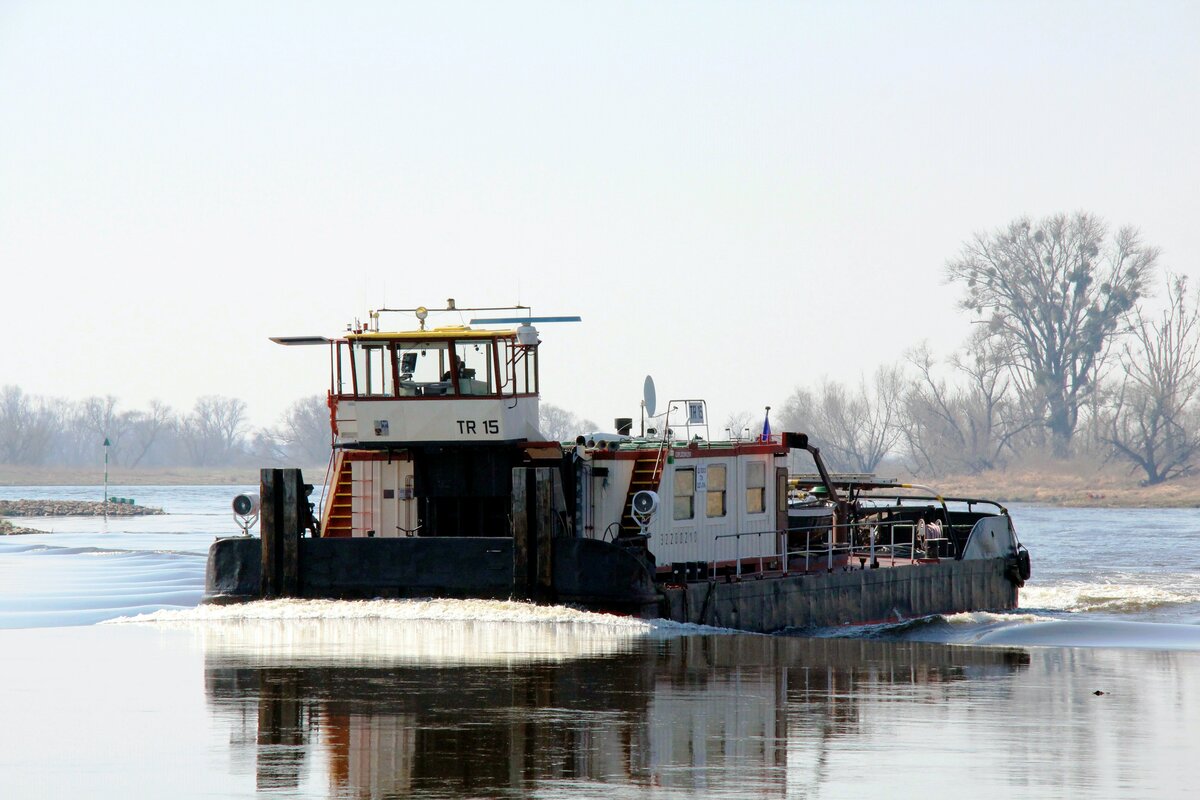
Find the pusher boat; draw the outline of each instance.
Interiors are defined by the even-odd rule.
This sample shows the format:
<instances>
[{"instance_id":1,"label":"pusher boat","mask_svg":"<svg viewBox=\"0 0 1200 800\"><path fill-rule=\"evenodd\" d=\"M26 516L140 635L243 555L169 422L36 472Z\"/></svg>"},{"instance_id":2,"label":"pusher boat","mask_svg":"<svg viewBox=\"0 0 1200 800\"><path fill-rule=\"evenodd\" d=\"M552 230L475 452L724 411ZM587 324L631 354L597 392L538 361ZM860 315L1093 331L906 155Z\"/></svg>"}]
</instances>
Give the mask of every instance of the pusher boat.
<instances>
[{"instance_id":1,"label":"pusher boat","mask_svg":"<svg viewBox=\"0 0 1200 800\"><path fill-rule=\"evenodd\" d=\"M652 381L646 380L639 433L633 434L633 417L617 418L614 433L580 435L574 442L548 441L539 431L539 324L578 321L579 317L535 317L527 307L460 309L451 302L437 313L509 311L509 316L472 318L466 326L426 327L429 309L379 309L338 337L279 337L280 345L324 345L330 352L329 404L333 452L319 515L299 470L264 469L259 497L239 496L233 505L245 521L260 513L260 536L230 536L212 544L207 565L206 600L231 602L270 597L343 598L437 597L518 599L762 632L887 621L936 614L1014 608L1030 564L1006 509L992 501L943 498L931 490L868 476L831 475L805 433L786 432L712 442L703 399L675 398L658 415ZM416 330L380 330L381 317L398 312L416 315ZM802 457L816 471L790 475L792 456Z\"/></svg>"}]
</instances>

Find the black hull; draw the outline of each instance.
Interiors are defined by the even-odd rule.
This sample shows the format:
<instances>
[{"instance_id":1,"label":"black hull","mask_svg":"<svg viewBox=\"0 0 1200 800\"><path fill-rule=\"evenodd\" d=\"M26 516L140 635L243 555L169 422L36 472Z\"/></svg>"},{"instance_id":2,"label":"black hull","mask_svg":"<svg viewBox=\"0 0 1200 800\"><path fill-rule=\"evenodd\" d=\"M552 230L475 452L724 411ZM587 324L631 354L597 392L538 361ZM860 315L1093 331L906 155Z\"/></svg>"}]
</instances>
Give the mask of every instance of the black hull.
<instances>
[{"instance_id":1,"label":"black hull","mask_svg":"<svg viewBox=\"0 0 1200 800\"><path fill-rule=\"evenodd\" d=\"M669 588L664 592L667 607L662 616L679 621L765 633L794 629L870 624L961 612L1011 610L1017 607L1018 589L1006 575L1007 558L996 558L822 573L736 582L694 582L680 588Z\"/></svg>"},{"instance_id":2,"label":"black hull","mask_svg":"<svg viewBox=\"0 0 1200 800\"><path fill-rule=\"evenodd\" d=\"M1006 574L1009 559L998 558L741 580L698 581L678 586L656 586L643 562L621 546L590 539L554 539L551 589L532 593L521 589L535 584L514 571L514 539L498 537L416 537L393 539L299 539L297 597L313 599L424 598L532 599L541 602L571 604L596 610L760 632L773 632L785 629L871 623L957 612L1010 610L1017 606L1017 588ZM206 602L218 603L254 600L262 598L261 540L252 536L217 540L210 549L206 577Z\"/></svg>"}]
</instances>

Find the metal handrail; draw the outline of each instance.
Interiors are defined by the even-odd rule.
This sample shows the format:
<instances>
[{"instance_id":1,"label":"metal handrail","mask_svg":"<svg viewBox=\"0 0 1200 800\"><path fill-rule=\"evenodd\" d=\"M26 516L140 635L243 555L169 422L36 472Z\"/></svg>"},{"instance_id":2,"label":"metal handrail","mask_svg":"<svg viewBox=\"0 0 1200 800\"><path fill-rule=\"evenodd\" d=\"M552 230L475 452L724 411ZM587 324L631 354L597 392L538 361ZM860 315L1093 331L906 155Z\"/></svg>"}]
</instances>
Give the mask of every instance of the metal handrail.
<instances>
[{"instance_id":1,"label":"metal handrail","mask_svg":"<svg viewBox=\"0 0 1200 800\"><path fill-rule=\"evenodd\" d=\"M823 526L805 531L805 548L801 550L787 550L787 535L801 532L789 529L772 529L757 531L741 531L713 536L712 557L709 563L709 576L715 580L718 562L717 551L721 539L735 539L734 569L737 577L741 577L743 559L740 546L742 537L776 535L780 546L776 551L749 557L752 562L757 561L759 574L764 572L764 561L779 559L784 576L788 574L792 557L804 556L804 572L810 572L814 557L826 559L826 570L832 572L835 558L844 554L849 559L858 557L875 566L881 551L886 550L894 560L901 548L907 548L907 558L912 565L918 562L918 543L925 548L924 557L929 558L928 543L953 540L946 537L929 538L918 542L918 525L910 521L891 522L857 522ZM849 529L852 533L847 542L836 542L836 531ZM825 539L824 547L813 549L812 537L816 531ZM866 533L867 543L855 545L853 535L855 533ZM880 545L880 531L890 529L889 544ZM908 542L897 540L896 534L906 530L908 534Z\"/></svg>"},{"instance_id":2,"label":"metal handrail","mask_svg":"<svg viewBox=\"0 0 1200 800\"><path fill-rule=\"evenodd\" d=\"M759 536L767 534L777 535L781 532L777 529L770 530L738 532L726 534L719 534L714 537L713 542L714 557L710 560L711 575L715 579L716 563L716 554L717 542L722 539L734 538L736 542L736 573L740 578L741 572L740 541L742 536ZM762 562L765 557L779 557L777 554L766 556L758 555L759 563L759 572L762 572Z\"/></svg>"}]
</instances>

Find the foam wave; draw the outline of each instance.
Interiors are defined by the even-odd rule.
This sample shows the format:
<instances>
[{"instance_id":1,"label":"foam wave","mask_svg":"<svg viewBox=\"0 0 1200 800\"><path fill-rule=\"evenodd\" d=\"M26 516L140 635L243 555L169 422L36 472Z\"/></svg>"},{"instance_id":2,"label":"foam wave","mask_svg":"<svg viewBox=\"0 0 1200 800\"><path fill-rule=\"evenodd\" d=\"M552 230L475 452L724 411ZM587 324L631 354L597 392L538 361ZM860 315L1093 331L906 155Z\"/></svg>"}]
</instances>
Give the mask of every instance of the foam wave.
<instances>
[{"instance_id":1,"label":"foam wave","mask_svg":"<svg viewBox=\"0 0 1200 800\"><path fill-rule=\"evenodd\" d=\"M7 555L16 555L32 553L38 553L53 549L49 545L37 543L13 545L10 540L6 539L0 539L0 553Z\"/></svg>"},{"instance_id":2,"label":"foam wave","mask_svg":"<svg viewBox=\"0 0 1200 800\"><path fill-rule=\"evenodd\" d=\"M822 638L884 639L927 641L953 643L967 640L978 632L1000 627L1040 622L1046 620L1046 613L1022 612L966 612L948 615L931 615L883 623L787 631L795 634Z\"/></svg>"},{"instance_id":3,"label":"foam wave","mask_svg":"<svg viewBox=\"0 0 1200 800\"><path fill-rule=\"evenodd\" d=\"M133 547L73 546L66 546L37 543L18 547L6 548L2 551L4 555L61 556L79 556L97 558L152 555L157 556L178 557L190 559L206 558L206 554L161 547Z\"/></svg>"},{"instance_id":4,"label":"foam wave","mask_svg":"<svg viewBox=\"0 0 1200 800\"><path fill-rule=\"evenodd\" d=\"M104 624L153 624L194 630L207 654L258 663L509 663L531 661L552 661L626 653L639 641L727 631L660 620L645 620L591 612L562 606L542 606L519 602L475 600L380 600L366 601L276 600L224 606L204 605L192 609L168 610L111 620Z\"/></svg>"},{"instance_id":5,"label":"foam wave","mask_svg":"<svg viewBox=\"0 0 1200 800\"><path fill-rule=\"evenodd\" d=\"M1070 582L1049 586L1026 586L1021 593L1022 605L1028 608L1075 612L1136 613L1166 606L1200 603L1200 587L1189 587L1183 588L1134 583L1096 582Z\"/></svg>"},{"instance_id":6,"label":"foam wave","mask_svg":"<svg viewBox=\"0 0 1200 800\"><path fill-rule=\"evenodd\" d=\"M1146 622L1083 619L1055 620L1044 620L1032 625L1009 626L983 632L973 640L974 644L1001 646L1039 646L1200 651L1200 626Z\"/></svg>"},{"instance_id":7,"label":"foam wave","mask_svg":"<svg viewBox=\"0 0 1200 800\"><path fill-rule=\"evenodd\" d=\"M908 619L891 622L862 625L851 625L817 628L789 628L781 633L785 635L797 635L815 638L848 639L892 639L905 638L905 635L938 626L942 621L941 616L934 615L925 617Z\"/></svg>"},{"instance_id":8,"label":"foam wave","mask_svg":"<svg viewBox=\"0 0 1200 800\"><path fill-rule=\"evenodd\" d=\"M945 616L941 618L948 624L952 626L967 626L974 627L986 625L1003 625L1026 624L1046 621L1047 617L1046 612L1038 612L1025 609L1012 612L964 612Z\"/></svg>"},{"instance_id":9,"label":"foam wave","mask_svg":"<svg viewBox=\"0 0 1200 800\"><path fill-rule=\"evenodd\" d=\"M1200 651L1200 625L1185 625L1168 623L1087 618L1048 611L1029 613L1023 612L969 612L944 616L935 615L892 623L822 631L819 635L843 638L863 638L965 645L1009 647L1014 646L1118 648Z\"/></svg>"},{"instance_id":10,"label":"foam wave","mask_svg":"<svg viewBox=\"0 0 1200 800\"><path fill-rule=\"evenodd\" d=\"M543 623L576 622L640 631L647 631L664 626L696 629L700 627L658 620L650 620L586 611L566 606L550 606L514 601L466 599L388 600L351 601L283 599L224 605L203 605L183 611L167 611L131 618L112 620L111 623L134 622L208 622L212 621L372 619L397 621L444 620L490 622Z\"/></svg>"}]
</instances>

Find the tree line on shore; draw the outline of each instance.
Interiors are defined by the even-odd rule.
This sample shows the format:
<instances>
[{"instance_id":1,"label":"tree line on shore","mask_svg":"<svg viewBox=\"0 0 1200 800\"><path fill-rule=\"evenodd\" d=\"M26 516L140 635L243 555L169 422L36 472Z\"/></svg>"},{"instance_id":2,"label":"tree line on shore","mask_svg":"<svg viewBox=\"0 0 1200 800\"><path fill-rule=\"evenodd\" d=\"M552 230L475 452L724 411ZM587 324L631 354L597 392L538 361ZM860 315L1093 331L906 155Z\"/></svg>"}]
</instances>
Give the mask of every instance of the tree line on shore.
<instances>
[{"instance_id":1,"label":"tree line on shore","mask_svg":"<svg viewBox=\"0 0 1200 800\"><path fill-rule=\"evenodd\" d=\"M835 469L873 473L886 458L900 458L914 475L963 475L1004 468L1021 459L1044 458L1123 462L1147 486L1193 474L1200 454L1200 297L1183 276L1158 272L1159 250L1144 243L1138 230L1126 226L1112 234L1096 216L1078 213L1033 220L1023 217L992 233L975 235L945 267L946 279L961 291L959 305L978 325L959 350L939 360L925 343L910 350L904 365L882 366L856 386L827 380L815 388L797 387L781 408L776 421L786 430L807 431ZM1160 309L1152 312L1145 302L1161 284ZM731 416L729 427L741 431L751 415Z\"/></svg>"},{"instance_id":2,"label":"tree line on shore","mask_svg":"<svg viewBox=\"0 0 1200 800\"><path fill-rule=\"evenodd\" d=\"M887 459L900 459L912 474L934 476L974 474L1036 456L1120 461L1149 486L1192 474L1200 460L1200 296L1183 276L1160 272L1158 251L1129 226L1112 233L1101 219L1086 213L1017 220L993 232L976 234L945 267L945 278L960 290L959 308L974 317L975 331L957 351L939 359L925 343L911 349L904 364L882 366L855 386L828 380L795 389L773 418L773 428L808 432L834 470L872 473ZM296 399L274 426L252 427L243 400L219 396L200 397L189 411L177 411L156 400L147 409L125 410L113 395L70 401L33 396L12 385L0 389L0 462L19 465L76 466L96 464L101 443L108 440L111 462L126 467L324 464L330 453L329 413L323 396ZM567 440L596 425L561 408L543 402L540 427L548 439ZM731 415L725 425L732 435L755 435L762 415L745 412ZM1145 302L1160 284L1165 291L1156 311Z\"/></svg>"},{"instance_id":3,"label":"tree line on shore","mask_svg":"<svg viewBox=\"0 0 1200 800\"><path fill-rule=\"evenodd\" d=\"M275 426L257 427L250 424L244 400L214 395L198 398L190 410L180 412L157 400L144 409L125 409L114 395L96 396L73 401L28 394L16 385L0 388L0 463L31 466L72 467L96 465L101 458L107 441L109 462L125 468L263 466L290 464L309 466L326 464L330 448L329 414L324 398L316 395L294 401Z\"/></svg>"},{"instance_id":4,"label":"tree line on shore","mask_svg":"<svg viewBox=\"0 0 1200 800\"><path fill-rule=\"evenodd\" d=\"M1024 460L1064 459L1123 463L1148 486L1193 474L1200 459L1200 297L1184 276L1159 271L1160 250L1145 243L1138 229L1126 226L1112 233L1102 219L1082 211L1034 220L1024 216L993 232L974 235L945 266L945 279L960 290L959 310L973 316L974 332L955 352L939 359L925 342L908 350L904 364L881 366L855 386L831 380L796 388L774 415L772 428L808 433L830 467L843 472L873 473L888 459L917 476L973 475ZM733 438L755 438L763 428L762 411L731 413L723 426ZM1160 285L1163 290L1157 312L1146 301Z\"/></svg>"},{"instance_id":5,"label":"tree line on shore","mask_svg":"<svg viewBox=\"0 0 1200 800\"><path fill-rule=\"evenodd\" d=\"M104 441L109 441L109 461L115 466L129 468L264 466L319 466L327 463L332 448L329 409L324 396L314 395L294 400L274 426L256 427L249 423L246 403L240 399L215 395L200 397L189 411L178 411L159 401L152 401L146 409L125 409L114 395L90 397L74 401L25 393L18 385L0 387L0 464L64 468L95 466L103 459ZM597 429L595 423L581 419L556 405L541 403L540 428L549 438L573 439L577 432Z\"/></svg>"}]
</instances>

